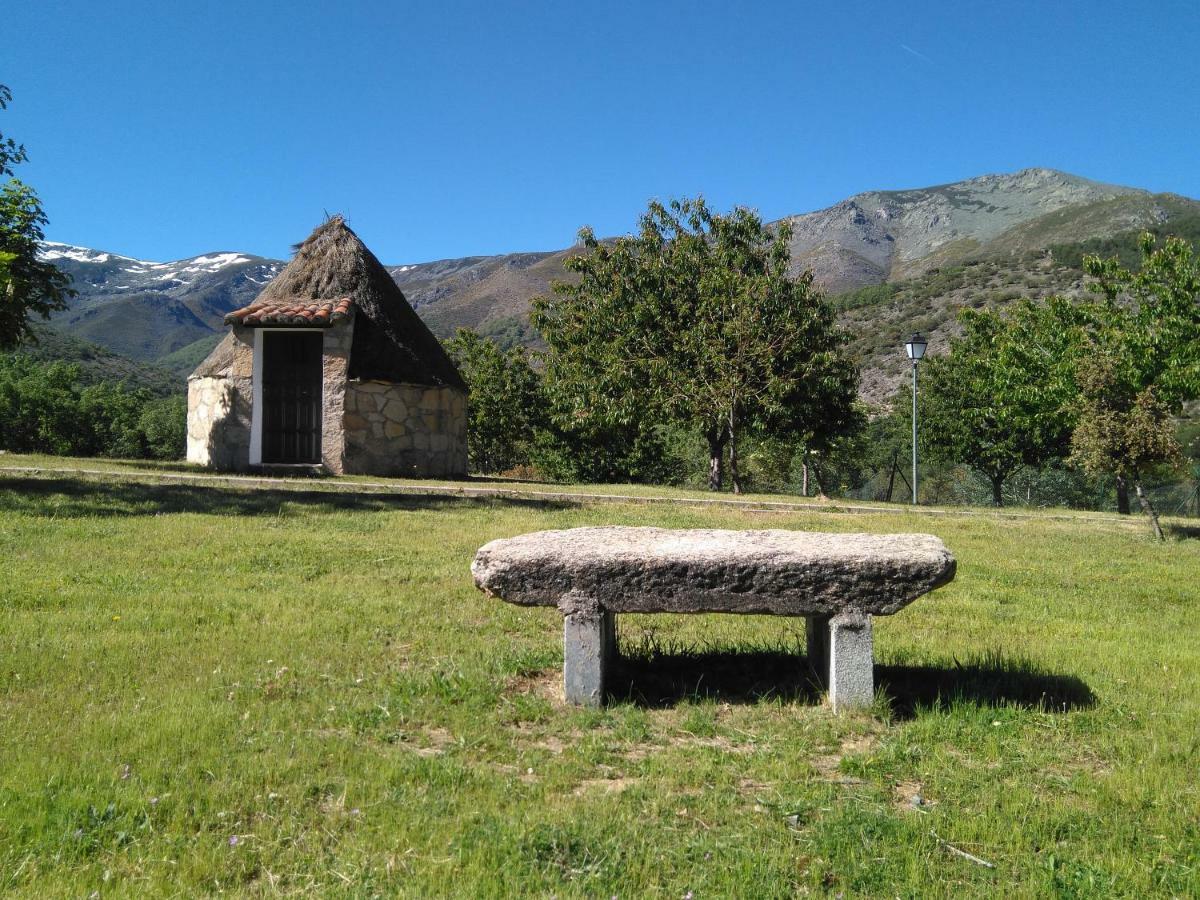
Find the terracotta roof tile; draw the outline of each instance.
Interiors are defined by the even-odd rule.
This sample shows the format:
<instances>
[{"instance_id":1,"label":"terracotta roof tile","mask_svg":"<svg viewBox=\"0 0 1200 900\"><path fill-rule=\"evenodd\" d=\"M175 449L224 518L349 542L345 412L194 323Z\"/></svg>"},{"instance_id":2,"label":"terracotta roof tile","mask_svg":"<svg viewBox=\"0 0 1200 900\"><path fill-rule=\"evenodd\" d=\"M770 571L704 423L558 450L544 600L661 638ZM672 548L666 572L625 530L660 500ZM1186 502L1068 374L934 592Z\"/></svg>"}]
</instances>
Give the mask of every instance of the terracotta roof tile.
<instances>
[{"instance_id":1,"label":"terracotta roof tile","mask_svg":"<svg viewBox=\"0 0 1200 900\"><path fill-rule=\"evenodd\" d=\"M224 317L225 324L234 324L250 327L286 325L306 327L328 327L336 324L350 315L354 304L350 298L325 300L299 297L286 297L263 302L257 301L247 306L229 313Z\"/></svg>"}]
</instances>

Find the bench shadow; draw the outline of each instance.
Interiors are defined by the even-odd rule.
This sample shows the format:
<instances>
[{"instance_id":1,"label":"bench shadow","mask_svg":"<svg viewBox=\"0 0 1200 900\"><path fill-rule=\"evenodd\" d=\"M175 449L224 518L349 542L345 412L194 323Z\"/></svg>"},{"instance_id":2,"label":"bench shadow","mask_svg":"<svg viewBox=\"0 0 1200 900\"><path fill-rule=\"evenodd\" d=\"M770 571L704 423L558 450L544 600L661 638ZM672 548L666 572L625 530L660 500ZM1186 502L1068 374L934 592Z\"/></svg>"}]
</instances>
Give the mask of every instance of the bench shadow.
<instances>
[{"instance_id":1,"label":"bench shadow","mask_svg":"<svg viewBox=\"0 0 1200 900\"><path fill-rule=\"evenodd\" d=\"M636 646L614 660L606 692L610 702L628 702L648 708L668 708L685 701L706 700L737 704L778 702L807 705L823 702L824 689L804 654L781 649L736 651L727 649L694 651L674 649L667 652ZM893 714L902 719L913 718L920 710L943 709L962 702L988 707L1009 706L1052 712L1063 712L1091 707L1097 698L1079 677L1049 672L1029 660L1007 659L995 652L964 663L952 662L947 665L875 665L875 685L887 697Z\"/></svg>"},{"instance_id":2,"label":"bench shadow","mask_svg":"<svg viewBox=\"0 0 1200 900\"><path fill-rule=\"evenodd\" d=\"M72 477L4 477L0 479L0 511L59 518L149 516L176 513L192 513L247 516L278 516L285 507L331 511L372 511L446 509L466 505L503 506L555 510L573 507L570 502L516 497L409 494L305 488L249 488L179 483L156 484L125 481L109 481Z\"/></svg>"}]
</instances>

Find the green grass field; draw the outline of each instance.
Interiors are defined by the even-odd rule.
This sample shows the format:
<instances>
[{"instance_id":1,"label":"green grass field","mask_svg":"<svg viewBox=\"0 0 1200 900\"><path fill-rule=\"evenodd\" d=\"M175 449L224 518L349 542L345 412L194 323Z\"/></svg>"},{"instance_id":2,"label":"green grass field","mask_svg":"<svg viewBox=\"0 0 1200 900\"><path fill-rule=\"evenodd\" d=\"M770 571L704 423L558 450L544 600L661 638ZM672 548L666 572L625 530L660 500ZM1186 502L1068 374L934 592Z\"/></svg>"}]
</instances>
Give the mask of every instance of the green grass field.
<instances>
[{"instance_id":1,"label":"green grass field","mask_svg":"<svg viewBox=\"0 0 1200 900\"><path fill-rule=\"evenodd\" d=\"M1165 545L1111 517L1088 520L744 510L630 503L582 504L269 491L0 473L0 891L18 896L315 895L676 897L899 896L1195 896L1200 894L1200 628L1200 533L1176 521ZM958 580L876 626L878 701L871 713L835 717L809 686L801 621L752 617L622 617L622 662L608 709L572 710L559 701L561 619L554 610L516 609L476 593L467 566L482 542L528 530L602 524L935 532L959 557ZM953 853L947 844L992 863L989 869Z\"/></svg>"}]
</instances>

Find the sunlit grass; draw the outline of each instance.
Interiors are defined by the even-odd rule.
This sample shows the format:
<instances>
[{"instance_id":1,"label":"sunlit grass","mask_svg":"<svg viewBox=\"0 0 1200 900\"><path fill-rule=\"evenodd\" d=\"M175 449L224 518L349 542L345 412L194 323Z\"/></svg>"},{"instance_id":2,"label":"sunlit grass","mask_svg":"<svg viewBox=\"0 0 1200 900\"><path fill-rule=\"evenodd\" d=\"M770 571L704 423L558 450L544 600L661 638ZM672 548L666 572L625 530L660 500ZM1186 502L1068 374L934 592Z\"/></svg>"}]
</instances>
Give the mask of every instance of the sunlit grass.
<instances>
[{"instance_id":1,"label":"sunlit grass","mask_svg":"<svg viewBox=\"0 0 1200 900\"><path fill-rule=\"evenodd\" d=\"M899 513L860 516L636 504L580 504L248 491L227 488L0 476L0 890L31 896L240 892L433 896L791 896L797 893L865 895L1194 895L1200 892L1200 687L1196 625L1200 540L1179 535L1160 546L1136 529L1055 519L937 518ZM570 710L558 700L562 623L554 610L513 608L477 594L467 569L474 550L489 539L538 529L602 523L937 532L961 562L957 581L876 626L880 697L872 713L837 718L816 697L804 671L802 623L763 617L627 616L620 623L625 660L606 710ZM934 836L996 865L990 870L951 854Z\"/></svg>"}]
</instances>

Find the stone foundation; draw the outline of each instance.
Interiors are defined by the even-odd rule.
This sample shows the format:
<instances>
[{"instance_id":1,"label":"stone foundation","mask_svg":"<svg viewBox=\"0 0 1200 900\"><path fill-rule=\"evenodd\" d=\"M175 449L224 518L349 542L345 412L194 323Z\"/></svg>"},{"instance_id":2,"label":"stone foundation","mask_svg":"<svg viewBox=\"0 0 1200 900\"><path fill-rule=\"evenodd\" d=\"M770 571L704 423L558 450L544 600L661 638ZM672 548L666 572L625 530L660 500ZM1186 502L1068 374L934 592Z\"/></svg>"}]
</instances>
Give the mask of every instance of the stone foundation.
<instances>
[{"instance_id":1,"label":"stone foundation","mask_svg":"<svg viewBox=\"0 0 1200 900\"><path fill-rule=\"evenodd\" d=\"M466 394L458 389L371 381L348 382L345 394L345 472L353 473L423 477L465 476L467 467L466 418Z\"/></svg>"}]
</instances>

